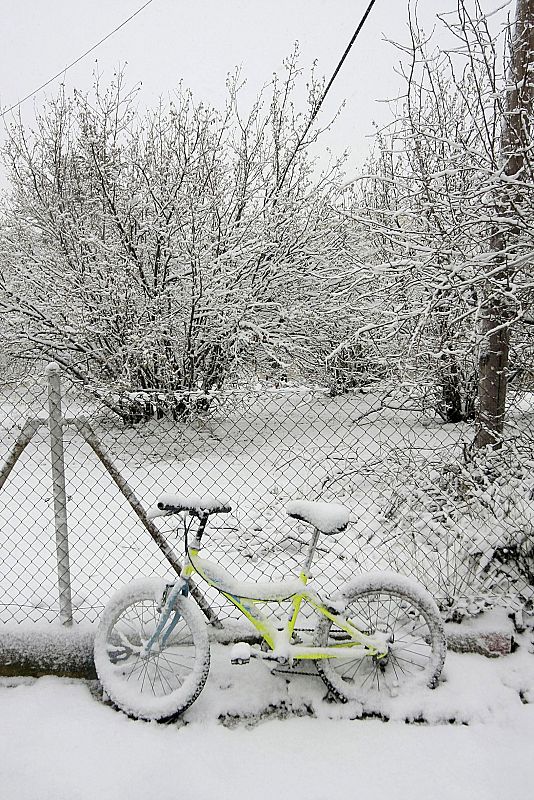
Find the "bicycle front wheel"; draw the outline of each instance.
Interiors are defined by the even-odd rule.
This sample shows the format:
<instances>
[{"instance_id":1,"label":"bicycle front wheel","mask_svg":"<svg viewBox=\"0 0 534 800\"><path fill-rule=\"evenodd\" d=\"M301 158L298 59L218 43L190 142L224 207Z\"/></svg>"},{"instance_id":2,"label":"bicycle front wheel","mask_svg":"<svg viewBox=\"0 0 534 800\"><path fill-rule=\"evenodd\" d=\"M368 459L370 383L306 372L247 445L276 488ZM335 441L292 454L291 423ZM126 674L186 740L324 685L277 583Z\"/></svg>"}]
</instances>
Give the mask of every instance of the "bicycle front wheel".
<instances>
[{"instance_id":1,"label":"bicycle front wheel","mask_svg":"<svg viewBox=\"0 0 534 800\"><path fill-rule=\"evenodd\" d=\"M318 659L316 665L318 672L333 694L342 701L356 700L361 702L384 695L394 696L408 686L425 685L434 688L439 678L446 655L446 643L442 621L436 603L425 589L412 580L393 573L378 573L356 577L342 589L341 596L346 608L342 616L349 620L363 633L371 636L377 632L386 634L389 644L387 657L381 659L371 656L351 658L346 648L351 648L351 637L325 617L320 619L315 632L315 645L320 646L337 646L344 652L342 657Z\"/></svg>"},{"instance_id":2,"label":"bicycle front wheel","mask_svg":"<svg viewBox=\"0 0 534 800\"><path fill-rule=\"evenodd\" d=\"M199 695L207 679L209 668L209 644L205 620L201 612L190 597L178 597L177 607L180 617L167 642L146 654L143 649L157 627L160 617L160 604L166 584L164 580L157 578L136 580L125 586L113 597L105 609L97 630L94 651L95 667L103 689L115 707L134 718L164 722L172 721L190 706Z\"/></svg>"}]
</instances>

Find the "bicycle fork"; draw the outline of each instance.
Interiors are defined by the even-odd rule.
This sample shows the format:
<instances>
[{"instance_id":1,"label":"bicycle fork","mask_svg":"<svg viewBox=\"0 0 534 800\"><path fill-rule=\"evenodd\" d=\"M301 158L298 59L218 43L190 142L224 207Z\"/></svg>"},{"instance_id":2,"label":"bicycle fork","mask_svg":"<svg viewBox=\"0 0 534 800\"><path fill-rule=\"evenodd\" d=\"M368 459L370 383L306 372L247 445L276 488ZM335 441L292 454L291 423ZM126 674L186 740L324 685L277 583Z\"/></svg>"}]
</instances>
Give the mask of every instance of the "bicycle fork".
<instances>
[{"instance_id":1,"label":"bicycle fork","mask_svg":"<svg viewBox=\"0 0 534 800\"><path fill-rule=\"evenodd\" d=\"M147 657L153 652L158 652L164 647L168 640L170 635L181 618L180 612L174 607L180 594L185 597L189 594L189 584L186 578L180 577L175 583L167 585L162 598L160 617L158 624L153 634L143 646L140 651L141 657ZM174 609L174 615L167 628L166 627L173 612Z\"/></svg>"}]
</instances>

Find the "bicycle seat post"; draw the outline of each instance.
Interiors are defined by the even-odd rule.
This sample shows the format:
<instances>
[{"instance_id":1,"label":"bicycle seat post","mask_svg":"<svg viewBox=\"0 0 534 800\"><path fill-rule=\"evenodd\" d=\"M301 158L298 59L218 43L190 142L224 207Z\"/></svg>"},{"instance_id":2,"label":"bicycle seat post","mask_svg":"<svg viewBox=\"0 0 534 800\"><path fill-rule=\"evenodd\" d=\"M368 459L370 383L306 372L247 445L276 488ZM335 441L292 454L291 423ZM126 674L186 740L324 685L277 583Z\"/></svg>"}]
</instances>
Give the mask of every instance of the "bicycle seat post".
<instances>
[{"instance_id":1,"label":"bicycle seat post","mask_svg":"<svg viewBox=\"0 0 534 800\"><path fill-rule=\"evenodd\" d=\"M309 545L307 557L302 572L308 579L311 575L311 567L320 532L318 528L314 527L312 537Z\"/></svg>"},{"instance_id":2,"label":"bicycle seat post","mask_svg":"<svg viewBox=\"0 0 534 800\"><path fill-rule=\"evenodd\" d=\"M199 520L199 524L197 529L194 535L194 540L190 546L193 549L200 549L201 541L209 516L209 513L203 512L198 515Z\"/></svg>"}]
</instances>

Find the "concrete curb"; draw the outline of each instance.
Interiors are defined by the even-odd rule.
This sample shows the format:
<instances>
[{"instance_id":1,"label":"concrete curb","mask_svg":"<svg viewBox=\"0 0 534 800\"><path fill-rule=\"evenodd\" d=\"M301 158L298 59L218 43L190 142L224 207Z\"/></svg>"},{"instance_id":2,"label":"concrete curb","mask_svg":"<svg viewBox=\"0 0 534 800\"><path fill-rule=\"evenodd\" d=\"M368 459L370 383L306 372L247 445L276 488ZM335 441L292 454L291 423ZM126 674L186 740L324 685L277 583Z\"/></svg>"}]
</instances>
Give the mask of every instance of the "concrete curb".
<instances>
[{"instance_id":1,"label":"concrete curb","mask_svg":"<svg viewBox=\"0 0 534 800\"><path fill-rule=\"evenodd\" d=\"M95 631L86 629L82 630L54 628L50 631L0 631L0 677L40 677L46 675L93 680L97 678L93 660L93 646ZM480 654L487 657L494 657L506 655L512 652L514 640L511 633L505 631L461 632L456 625L454 630L447 630L448 649L455 652ZM236 635L235 631L229 630L225 633L213 630L213 640L227 643L250 638Z\"/></svg>"},{"instance_id":2,"label":"concrete curb","mask_svg":"<svg viewBox=\"0 0 534 800\"><path fill-rule=\"evenodd\" d=\"M93 652L94 632L89 630L65 629L56 628L49 632L44 630L17 632L0 632L0 677L38 677L49 675L93 680L97 678L93 660Z\"/></svg>"}]
</instances>

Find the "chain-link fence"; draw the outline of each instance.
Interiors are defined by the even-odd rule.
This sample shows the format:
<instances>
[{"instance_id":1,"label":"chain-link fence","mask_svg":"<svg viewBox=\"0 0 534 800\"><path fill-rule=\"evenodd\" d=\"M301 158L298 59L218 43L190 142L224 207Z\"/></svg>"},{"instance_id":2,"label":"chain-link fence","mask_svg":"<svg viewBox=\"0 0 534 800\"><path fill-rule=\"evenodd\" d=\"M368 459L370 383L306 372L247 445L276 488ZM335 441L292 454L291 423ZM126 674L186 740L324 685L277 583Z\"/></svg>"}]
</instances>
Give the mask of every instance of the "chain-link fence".
<instances>
[{"instance_id":1,"label":"chain-link fence","mask_svg":"<svg viewBox=\"0 0 534 800\"><path fill-rule=\"evenodd\" d=\"M530 437L534 412L525 401L510 414L506 446L491 453L472 453L472 424L445 424L391 389L349 393L333 397L320 388L299 387L165 395L141 391L130 396L123 418L117 413L117 398L62 379L62 398L58 394L59 375L52 370L47 377L4 385L0 398L3 467L0 473L0 622L54 620L95 621L114 588L134 577L148 574L173 575L168 556L172 549L182 557L182 536L173 529L176 517L148 520L145 514L162 491L221 494L230 498L233 513L211 517L203 543L206 557L215 559L239 579L278 579L298 570L306 555L310 527L287 517L284 504L291 498L336 500L350 507L351 521L343 535L321 537L314 565L314 578L327 593L356 573L373 569L393 569L419 578L456 620L496 601L515 607L532 603L534 578L534 451ZM198 580L199 589L220 618L233 613L218 594Z\"/></svg>"}]
</instances>

